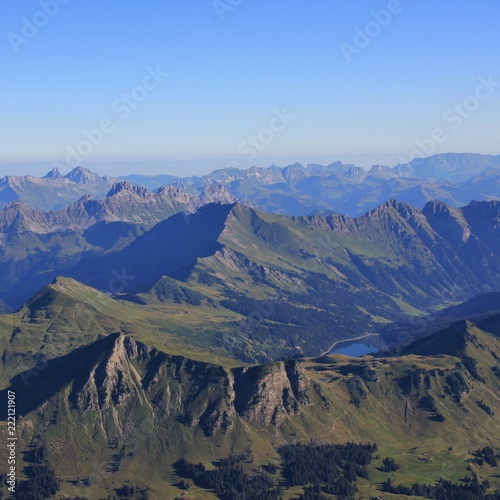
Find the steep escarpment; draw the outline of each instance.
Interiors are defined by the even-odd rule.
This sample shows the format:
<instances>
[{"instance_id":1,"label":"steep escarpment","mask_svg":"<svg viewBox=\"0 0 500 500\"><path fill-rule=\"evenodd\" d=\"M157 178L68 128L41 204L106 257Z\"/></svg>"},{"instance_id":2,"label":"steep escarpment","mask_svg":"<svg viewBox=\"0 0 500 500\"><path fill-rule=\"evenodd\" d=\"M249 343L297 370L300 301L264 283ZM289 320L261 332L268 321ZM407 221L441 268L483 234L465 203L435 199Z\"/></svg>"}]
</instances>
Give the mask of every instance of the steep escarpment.
<instances>
[{"instance_id":1,"label":"steep escarpment","mask_svg":"<svg viewBox=\"0 0 500 500\"><path fill-rule=\"evenodd\" d=\"M0 231L8 235L14 232L31 232L37 234L48 234L60 231L82 231L99 222L119 222L133 224L142 224L151 226L181 211L189 213L193 212L203 203L197 198L183 192L179 189L171 186L163 187L158 192L153 193L144 188L132 185L124 180L113 185L105 197L101 199L95 199L90 195L85 195L65 208L44 212L37 211L26 203L21 201L14 201L8 204L0 214Z\"/></svg>"},{"instance_id":2,"label":"steep escarpment","mask_svg":"<svg viewBox=\"0 0 500 500\"><path fill-rule=\"evenodd\" d=\"M247 420L266 426L272 425L277 426L288 417L299 413L302 406L308 405L311 401L312 389L312 384L296 361L289 361L238 370L235 374L235 406L237 413Z\"/></svg>"},{"instance_id":3,"label":"steep escarpment","mask_svg":"<svg viewBox=\"0 0 500 500\"><path fill-rule=\"evenodd\" d=\"M69 408L87 415L97 417L102 431L108 434L110 429L123 434L124 418L134 409L134 415L139 407L152 418L171 419L191 428L200 428L208 436L221 431L226 433L239 418L264 425L278 425L289 416L296 415L315 398L311 383L298 364L294 361L261 367L239 369L232 371L219 366L166 354L122 334L113 334L92 344L78 349L66 356L49 360L44 368L30 383L30 394L24 398L19 407L20 414L28 414L51 399L63 397ZM12 380L11 389L20 389L27 379L23 372Z\"/></svg>"}]
</instances>

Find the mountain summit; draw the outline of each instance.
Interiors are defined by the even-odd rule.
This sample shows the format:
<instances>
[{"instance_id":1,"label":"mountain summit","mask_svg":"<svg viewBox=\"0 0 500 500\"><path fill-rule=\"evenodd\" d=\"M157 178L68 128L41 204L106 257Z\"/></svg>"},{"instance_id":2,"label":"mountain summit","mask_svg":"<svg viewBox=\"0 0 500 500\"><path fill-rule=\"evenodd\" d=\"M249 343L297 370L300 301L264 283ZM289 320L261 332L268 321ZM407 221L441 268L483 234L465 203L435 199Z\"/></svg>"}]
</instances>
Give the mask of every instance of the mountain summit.
<instances>
[{"instance_id":1,"label":"mountain summit","mask_svg":"<svg viewBox=\"0 0 500 500\"><path fill-rule=\"evenodd\" d=\"M46 179L62 179L63 177L63 176L59 170L58 168L54 168L46 174L43 178Z\"/></svg>"}]
</instances>

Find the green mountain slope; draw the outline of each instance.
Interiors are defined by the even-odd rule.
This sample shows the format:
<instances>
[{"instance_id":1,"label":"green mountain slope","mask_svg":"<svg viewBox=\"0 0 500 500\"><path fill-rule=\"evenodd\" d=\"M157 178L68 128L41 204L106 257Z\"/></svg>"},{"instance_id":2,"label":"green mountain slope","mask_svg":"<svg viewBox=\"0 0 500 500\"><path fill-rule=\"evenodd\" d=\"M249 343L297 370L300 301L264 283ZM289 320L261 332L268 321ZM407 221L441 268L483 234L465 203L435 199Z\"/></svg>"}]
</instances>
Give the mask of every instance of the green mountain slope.
<instances>
[{"instance_id":1,"label":"green mountain slope","mask_svg":"<svg viewBox=\"0 0 500 500\"><path fill-rule=\"evenodd\" d=\"M123 334L113 334L49 361L43 369L26 383L26 373L15 376L8 386L17 394L19 450L25 449L32 443L46 443L50 463L54 466L62 485L61 493L98 498L108 495L127 481L149 491L150 498L164 498L181 493L174 485L178 481L172 465L180 458L207 464L230 455L246 455L248 472L277 458L277 448L288 442L318 442L377 441L380 456L369 469L369 478L357 481L362 495L376 495L381 481L388 477L378 469L384 456L394 457L401 468L390 477L409 486L414 482L432 482L443 476L455 481L474 470L482 480L488 478L497 489L500 485L494 469L477 465L469 452L488 445L499 451L500 378L497 374L500 340L469 323L463 323L409 348L404 356L351 359L340 355L289 361L244 368L231 368L220 364L195 361L180 355L160 351ZM465 358L471 358L480 369L474 374ZM457 347L450 350L448 344L451 339L457 340ZM216 498L206 491L203 498Z\"/></svg>"},{"instance_id":2,"label":"green mountain slope","mask_svg":"<svg viewBox=\"0 0 500 500\"><path fill-rule=\"evenodd\" d=\"M7 234L0 252L0 269L4 278L0 286L0 297L13 309L59 275L69 276L122 300L135 303L134 312L141 311L156 328L174 334L184 342L204 351L212 351L250 363L280 359L298 354L315 355L326 350L336 340L358 337L367 332L381 332L390 340L388 325L500 288L498 237L500 204L496 202L473 203L462 209L454 209L438 202L429 203L422 211L402 203L391 201L355 220L341 215L289 217L259 212L239 204L207 204L192 214L177 214L148 229L127 222L98 223L82 231L72 230L41 234L23 228Z\"/></svg>"},{"instance_id":3,"label":"green mountain slope","mask_svg":"<svg viewBox=\"0 0 500 500\"><path fill-rule=\"evenodd\" d=\"M157 307L174 308L181 302L191 317L199 316L198 306L203 305L241 315L237 324L225 326L238 337L242 333L253 341L257 358L252 358L253 347L235 346L232 354L247 361L266 361L264 355L274 358L303 352L309 355L324 351L334 340L356 337L368 331L390 332L386 324L434 306L465 299L477 290L497 287L496 264L498 257L496 247L484 244L473 236L475 229L460 211L446 209L444 204L433 204L424 212L396 202L391 202L361 218L352 219L341 216L293 218L261 213L240 205L207 207L186 219L169 219L137 240L118 256L110 257L95 267L95 273L87 277L94 286L101 287L100 275L113 263L137 278L130 282L128 299L144 304L154 301ZM471 258L472 251L490 261L489 266L479 265L476 258ZM147 263L138 258L147 248L150 256Z\"/></svg>"},{"instance_id":4,"label":"green mountain slope","mask_svg":"<svg viewBox=\"0 0 500 500\"><path fill-rule=\"evenodd\" d=\"M223 352L215 355L209 346L204 346L203 342L191 342L189 332L190 324L186 320L184 314L165 320L165 310L157 312L144 309L129 302L116 301L105 294L69 278L59 277L54 282L40 291L21 308L14 313L0 316L0 350L2 354L1 380L5 383L14 376L24 371L28 371L28 379L37 375L46 365L47 361L68 354L79 347L88 345L114 332L127 334L160 349L165 349L200 360L217 359L231 367L235 362L225 357Z\"/></svg>"},{"instance_id":5,"label":"green mountain slope","mask_svg":"<svg viewBox=\"0 0 500 500\"><path fill-rule=\"evenodd\" d=\"M79 346L89 344L114 331L120 331L127 323L127 318L133 316L132 308L126 308L114 301L106 295L70 279L58 278L50 285L42 290L14 314L0 316L0 338L2 354L2 380L25 369L32 369L36 371L38 367L43 366L47 360L70 352Z\"/></svg>"}]
</instances>

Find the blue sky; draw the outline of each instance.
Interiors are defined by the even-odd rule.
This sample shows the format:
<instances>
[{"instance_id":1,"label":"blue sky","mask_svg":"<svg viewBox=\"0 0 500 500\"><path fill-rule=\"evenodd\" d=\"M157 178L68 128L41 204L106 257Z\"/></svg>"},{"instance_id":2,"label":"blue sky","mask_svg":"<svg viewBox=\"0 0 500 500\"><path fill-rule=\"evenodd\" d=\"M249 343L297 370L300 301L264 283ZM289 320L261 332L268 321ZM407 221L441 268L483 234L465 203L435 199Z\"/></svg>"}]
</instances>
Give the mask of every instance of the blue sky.
<instances>
[{"instance_id":1,"label":"blue sky","mask_svg":"<svg viewBox=\"0 0 500 500\"><path fill-rule=\"evenodd\" d=\"M4 0L0 20L0 174L40 173L58 161L63 170L77 163L96 167L102 173L202 173L229 165L245 168L255 164L349 160L365 166L375 163L397 164L416 150L426 153L454 151L499 154L500 114L500 67L498 53L499 1L361 0L144 0L138 1ZM91 134L93 145L85 134L104 124L105 132Z\"/></svg>"}]
</instances>

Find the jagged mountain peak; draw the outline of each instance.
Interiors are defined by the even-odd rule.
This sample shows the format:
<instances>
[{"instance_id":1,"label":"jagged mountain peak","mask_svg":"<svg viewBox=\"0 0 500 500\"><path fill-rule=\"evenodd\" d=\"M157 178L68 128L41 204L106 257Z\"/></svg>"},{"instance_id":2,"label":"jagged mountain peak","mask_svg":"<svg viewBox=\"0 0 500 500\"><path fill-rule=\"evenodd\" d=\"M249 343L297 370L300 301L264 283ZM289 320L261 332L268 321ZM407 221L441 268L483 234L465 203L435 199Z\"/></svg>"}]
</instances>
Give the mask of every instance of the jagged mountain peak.
<instances>
[{"instance_id":1,"label":"jagged mountain peak","mask_svg":"<svg viewBox=\"0 0 500 500\"><path fill-rule=\"evenodd\" d=\"M452 207L451 207L447 204L439 200L432 200L428 202L427 202L423 209L424 214L425 213L432 213L430 212L436 213L441 212L449 214L450 212L457 210Z\"/></svg>"},{"instance_id":2,"label":"jagged mountain peak","mask_svg":"<svg viewBox=\"0 0 500 500\"><path fill-rule=\"evenodd\" d=\"M130 182L126 181L121 181L114 184L111 189L107 194L106 197L110 197L120 192L125 191L133 191L134 187Z\"/></svg>"},{"instance_id":3,"label":"jagged mountain peak","mask_svg":"<svg viewBox=\"0 0 500 500\"><path fill-rule=\"evenodd\" d=\"M436 200L434 200L427 203L422 210L425 216L431 219L447 219L451 218L461 222L460 223L467 224L460 209L455 208L450 206L443 202Z\"/></svg>"},{"instance_id":4,"label":"jagged mountain peak","mask_svg":"<svg viewBox=\"0 0 500 500\"><path fill-rule=\"evenodd\" d=\"M145 198L153 196L153 193L144 187L136 186L127 181L121 181L114 184L109 192L107 193L106 198L109 198L123 192L127 192L138 196L142 198Z\"/></svg>"},{"instance_id":5,"label":"jagged mountain peak","mask_svg":"<svg viewBox=\"0 0 500 500\"><path fill-rule=\"evenodd\" d=\"M102 217L104 212L106 212L106 208L102 200L95 200L89 195L85 195L61 212L71 219L70 220L72 225L79 225L82 221L80 220L82 216Z\"/></svg>"},{"instance_id":6,"label":"jagged mountain peak","mask_svg":"<svg viewBox=\"0 0 500 500\"><path fill-rule=\"evenodd\" d=\"M83 196L75 202L75 205L85 205L85 204L93 199L92 196L87 194Z\"/></svg>"},{"instance_id":7,"label":"jagged mountain peak","mask_svg":"<svg viewBox=\"0 0 500 500\"><path fill-rule=\"evenodd\" d=\"M79 166L69 172L64 178L69 180L92 191L99 191L100 193L107 188L105 192L109 191L109 186L111 186L120 180L107 176L102 177L86 168Z\"/></svg>"},{"instance_id":8,"label":"jagged mountain peak","mask_svg":"<svg viewBox=\"0 0 500 500\"><path fill-rule=\"evenodd\" d=\"M60 171L56 166L55 168L54 168L50 171L42 178L47 179L61 179L64 177Z\"/></svg>"},{"instance_id":9,"label":"jagged mountain peak","mask_svg":"<svg viewBox=\"0 0 500 500\"><path fill-rule=\"evenodd\" d=\"M126 181L115 182L105 198L97 199L90 194L85 194L63 209L54 210L46 212L38 211L23 201L15 200L9 203L0 213L0 226L4 232L8 231L17 216L21 215L29 222L25 229L41 234L70 229L84 230L101 221L146 224L151 226L181 211L192 213L203 203L200 199L172 186L166 186L157 193L153 193L144 187L134 186ZM214 197L218 194L223 198L224 190L218 190Z\"/></svg>"},{"instance_id":10,"label":"jagged mountain peak","mask_svg":"<svg viewBox=\"0 0 500 500\"><path fill-rule=\"evenodd\" d=\"M302 406L310 404L312 383L305 371L294 359L288 361L234 370L235 376L235 405L237 412L247 420L267 426L272 425L276 426L290 416L298 414Z\"/></svg>"},{"instance_id":11,"label":"jagged mountain peak","mask_svg":"<svg viewBox=\"0 0 500 500\"><path fill-rule=\"evenodd\" d=\"M395 199L390 199L385 202L366 214L365 213L365 217L371 218L373 217L378 218L382 216L391 216L395 213L404 218L407 219L414 216L423 214L421 210L411 205L404 202L399 201Z\"/></svg>"},{"instance_id":12,"label":"jagged mountain peak","mask_svg":"<svg viewBox=\"0 0 500 500\"><path fill-rule=\"evenodd\" d=\"M11 176L0 181L0 208L4 207L8 202L19 199L24 201L40 212L46 212L60 210L69 206L84 195L90 195L94 198L103 198L116 180L109 177L102 177L78 166L64 177L56 167L42 178L38 178L30 176Z\"/></svg>"},{"instance_id":13,"label":"jagged mountain peak","mask_svg":"<svg viewBox=\"0 0 500 500\"><path fill-rule=\"evenodd\" d=\"M319 388L314 386L304 370L294 361L246 369L228 370L222 366L167 354L125 334L116 332L77 349L66 355L48 361L46 367L32 382L30 389L32 396L19 403L19 414L26 415L54 398L62 397L75 409L89 415L95 415L118 426L118 433L122 432L122 423L113 412L120 409L138 405L144 409L140 414L153 411L153 405L162 409L163 418L176 421L186 428L199 428L207 437L219 433L226 434L239 419L259 425L278 427L283 421L298 414L311 403L321 404ZM23 384L26 377L24 372L12 379L11 387L16 388Z\"/></svg>"},{"instance_id":14,"label":"jagged mountain peak","mask_svg":"<svg viewBox=\"0 0 500 500\"><path fill-rule=\"evenodd\" d=\"M216 183L212 183L207 186L202 193L200 198L201 198L202 203L206 204L215 202L220 203L227 204L236 202L236 199L225 186Z\"/></svg>"},{"instance_id":15,"label":"jagged mountain peak","mask_svg":"<svg viewBox=\"0 0 500 500\"><path fill-rule=\"evenodd\" d=\"M303 180L307 177L307 169L300 164L296 163L294 165L289 165L281 170L280 172L283 179L287 184L292 185Z\"/></svg>"},{"instance_id":16,"label":"jagged mountain peak","mask_svg":"<svg viewBox=\"0 0 500 500\"><path fill-rule=\"evenodd\" d=\"M167 185L161 187L157 190L156 194L163 196L170 197L178 197L188 199L195 199L191 194L186 193L183 189L173 185Z\"/></svg>"},{"instance_id":17,"label":"jagged mountain peak","mask_svg":"<svg viewBox=\"0 0 500 500\"><path fill-rule=\"evenodd\" d=\"M475 213L482 213L487 212L491 214L497 213L497 220L500 220L500 200L491 200L485 201L473 200L466 206L461 209L462 212L470 214Z\"/></svg>"},{"instance_id":18,"label":"jagged mountain peak","mask_svg":"<svg viewBox=\"0 0 500 500\"><path fill-rule=\"evenodd\" d=\"M95 178L98 175L93 173L88 169L80 166L77 166L64 177L70 180L79 184L84 184Z\"/></svg>"},{"instance_id":19,"label":"jagged mountain peak","mask_svg":"<svg viewBox=\"0 0 500 500\"><path fill-rule=\"evenodd\" d=\"M26 203L20 200L16 200L9 203L0 214L0 230L9 234L17 234L26 231L36 231L43 223L43 215L36 211Z\"/></svg>"},{"instance_id":20,"label":"jagged mountain peak","mask_svg":"<svg viewBox=\"0 0 500 500\"><path fill-rule=\"evenodd\" d=\"M331 163L326 167L333 170L338 169L345 169L347 166L340 161L336 161Z\"/></svg>"},{"instance_id":21,"label":"jagged mountain peak","mask_svg":"<svg viewBox=\"0 0 500 500\"><path fill-rule=\"evenodd\" d=\"M374 165L372 165L368 172L371 175L380 175L389 176L391 173L391 168L387 166L378 164Z\"/></svg>"},{"instance_id":22,"label":"jagged mountain peak","mask_svg":"<svg viewBox=\"0 0 500 500\"><path fill-rule=\"evenodd\" d=\"M35 210L29 205L25 202L21 200L15 200L10 202L9 202L4 209L4 211L20 211L31 212L35 212Z\"/></svg>"},{"instance_id":23,"label":"jagged mountain peak","mask_svg":"<svg viewBox=\"0 0 500 500\"><path fill-rule=\"evenodd\" d=\"M366 177L367 173L365 169L361 167L353 166L348 168L348 169L344 174L345 177L349 179L361 181L362 180Z\"/></svg>"}]
</instances>

